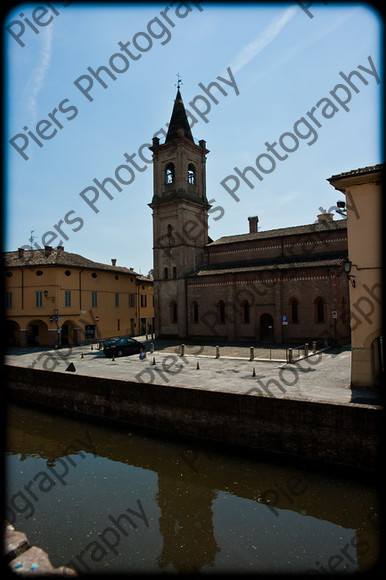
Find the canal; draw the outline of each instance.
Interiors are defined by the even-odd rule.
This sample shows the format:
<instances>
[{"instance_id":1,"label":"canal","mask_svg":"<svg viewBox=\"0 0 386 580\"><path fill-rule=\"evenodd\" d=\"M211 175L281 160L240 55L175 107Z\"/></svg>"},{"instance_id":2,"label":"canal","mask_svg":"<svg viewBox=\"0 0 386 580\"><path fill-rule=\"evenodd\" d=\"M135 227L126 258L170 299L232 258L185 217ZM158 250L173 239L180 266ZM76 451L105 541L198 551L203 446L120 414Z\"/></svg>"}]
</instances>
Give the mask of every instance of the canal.
<instances>
[{"instance_id":1,"label":"canal","mask_svg":"<svg viewBox=\"0 0 386 580\"><path fill-rule=\"evenodd\" d=\"M379 548L379 498L373 478L332 470L325 471L291 465L287 462L236 456L206 445L161 438L109 424L70 417L9 404L7 416L6 461L6 518L16 529L25 533L31 543L45 550L54 566L67 565L82 573L103 572L107 573L152 572L188 573L233 572L246 573L359 572L369 570L377 560Z\"/></svg>"}]
</instances>

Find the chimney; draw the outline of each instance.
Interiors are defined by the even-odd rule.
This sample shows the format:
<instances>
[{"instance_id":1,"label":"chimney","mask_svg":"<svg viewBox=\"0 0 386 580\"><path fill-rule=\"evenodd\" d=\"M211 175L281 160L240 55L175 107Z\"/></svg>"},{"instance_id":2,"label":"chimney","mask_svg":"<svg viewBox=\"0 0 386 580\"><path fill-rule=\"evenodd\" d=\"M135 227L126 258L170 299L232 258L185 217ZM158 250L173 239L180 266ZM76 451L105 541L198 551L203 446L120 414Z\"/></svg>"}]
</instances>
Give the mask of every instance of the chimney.
<instances>
[{"instance_id":1,"label":"chimney","mask_svg":"<svg viewBox=\"0 0 386 580\"><path fill-rule=\"evenodd\" d=\"M116 261L118 260L114 259L111 259L111 262L113 266L116 266Z\"/></svg>"},{"instance_id":2,"label":"chimney","mask_svg":"<svg viewBox=\"0 0 386 580\"><path fill-rule=\"evenodd\" d=\"M45 255L46 257L50 255L52 251L52 246L45 245L44 248Z\"/></svg>"},{"instance_id":3,"label":"chimney","mask_svg":"<svg viewBox=\"0 0 386 580\"><path fill-rule=\"evenodd\" d=\"M57 248L58 251L62 251L64 250L64 246L62 245L58 245Z\"/></svg>"},{"instance_id":4,"label":"chimney","mask_svg":"<svg viewBox=\"0 0 386 580\"><path fill-rule=\"evenodd\" d=\"M322 213L318 215L317 214L318 222L318 223L322 223L329 222L333 221L333 213L329 213L325 212L327 213Z\"/></svg>"},{"instance_id":5,"label":"chimney","mask_svg":"<svg viewBox=\"0 0 386 580\"><path fill-rule=\"evenodd\" d=\"M259 219L258 216L253 216L255 217L248 217L249 223L249 233L257 233L258 229L258 223Z\"/></svg>"},{"instance_id":6,"label":"chimney","mask_svg":"<svg viewBox=\"0 0 386 580\"><path fill-rule=\"evenodd\" d=\"M18 248L18 256L19 258L23 258L24 256L25 249L23 248Z\"/></svg>"}]
</instances>

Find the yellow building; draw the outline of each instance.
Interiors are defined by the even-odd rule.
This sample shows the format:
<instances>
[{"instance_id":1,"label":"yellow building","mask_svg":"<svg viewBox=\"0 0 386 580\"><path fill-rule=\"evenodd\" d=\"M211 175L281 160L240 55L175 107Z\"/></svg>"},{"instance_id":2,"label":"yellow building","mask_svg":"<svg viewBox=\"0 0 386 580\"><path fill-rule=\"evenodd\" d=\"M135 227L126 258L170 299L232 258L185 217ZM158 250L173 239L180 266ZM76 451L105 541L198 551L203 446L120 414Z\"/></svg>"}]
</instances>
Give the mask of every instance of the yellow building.
<instances>
[{"instance_id":1,"label":"yellow building","mask_svg":"<svg viewBox=\"0 0 386 580\"><path fill-rule=\"evenodd\" d=\"M382 281L381 256L382 206L381 204L383 164L351 171L332 176L328 180L333 187L346 195L348 242L348 259L344 267L351 283L350 288L351 337L352 355L351 382L352 387L376 387L379 383L383 365L382 329L381 323Z\"/></svg>"},{"instance_id":2,"label":"yellow building","mask_svg":"<svg viewBox=\"0 0 386 580\"><path fill-rule=\"evenodd\" d=\"M131 269L118 266L113 258L111 265L94 262L80 255L64 251L63 245L54 249L50 245L40 250L26 250L22 248L15 252L4 253L3 260L5 276L5 314L8 344L20 346L50 346L73 345L101 340L113 336L138 336L154 329L153 286L152 278L140 275Z\"/></svg>"}]
</instances>

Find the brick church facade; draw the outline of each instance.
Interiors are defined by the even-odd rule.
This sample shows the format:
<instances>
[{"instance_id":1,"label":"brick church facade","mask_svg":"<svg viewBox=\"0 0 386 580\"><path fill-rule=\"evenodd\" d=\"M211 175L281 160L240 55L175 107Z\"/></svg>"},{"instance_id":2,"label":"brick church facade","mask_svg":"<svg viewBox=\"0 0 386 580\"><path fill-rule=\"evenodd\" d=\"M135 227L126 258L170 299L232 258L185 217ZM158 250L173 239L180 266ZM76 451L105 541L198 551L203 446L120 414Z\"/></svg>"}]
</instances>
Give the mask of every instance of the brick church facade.
<instances>
[{"instance_id":1,"label":"brick church facade","mask_svg":"<svg viewBox=\"0 0 386 580\"><path fill-rule=\"evenodd\" d=\"M205 170L207 150L205 141L194 142L179 89L178 90L165 142L161 144L159 138L153 138L154 193L150 206L153 211L154 294L156 336L186 339L207 339L223 341L290 343L327 339L331 342L345 343L350 337L348 280L342 265L347 257L347 232L346 219L333 220L333 214L320 214L316 223L259 232L257 217L249 217L249 233L224 237L212 242L208 235L208 211L210 207L207 200Z\"/></svg>"}]
</instances>

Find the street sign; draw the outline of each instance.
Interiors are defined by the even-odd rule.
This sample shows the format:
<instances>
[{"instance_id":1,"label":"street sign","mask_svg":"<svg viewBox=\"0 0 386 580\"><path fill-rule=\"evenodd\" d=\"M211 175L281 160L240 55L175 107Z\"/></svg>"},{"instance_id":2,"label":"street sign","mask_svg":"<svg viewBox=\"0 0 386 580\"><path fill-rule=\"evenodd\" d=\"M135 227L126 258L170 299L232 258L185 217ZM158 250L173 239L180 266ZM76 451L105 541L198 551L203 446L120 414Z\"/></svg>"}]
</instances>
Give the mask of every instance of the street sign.
<instances>
[{"instance_id":1,"label":"street sign","mask_svg":"<svg viewBox=\"0 0 386 580\"><path fill-rule=\"evenodd\" d=\"M332 318L337 318L337 311L332 311Z\"/></svg>"},{"instance_id":2,"label":"street sign","mask_svg":"<svg viewBox=\"0 0 386 580\"><path fill-rule=\"evenodd\" d=\"M55 316L54 319L55 322L58 322L59 318L58 316Z\"/></svg>"},{"instance_id":3,"label":"street sign","mask_svg":"<svg viewBox=\"0 0 386 580\"><path fill-rule=\"evenodd\" d=\"M284 315L281 316L281 321L282 325L288 325L288 316Z\"/></svg>"},{"instance_id":4,"label":"street sign","mask_svg":"<svg viewBox=\"0 0 386 580\"><path fill-rule=\"evenodd\" d=\"M99 322L99 316L95 316L94 318L96 322Z\"/></svg>"}]
</instances>

